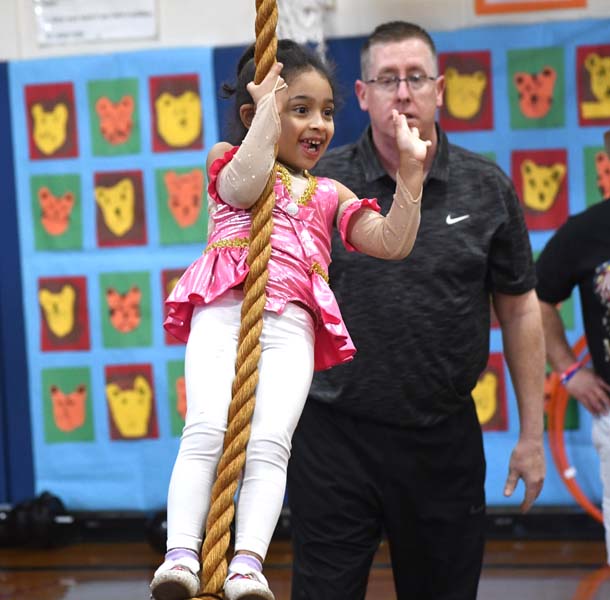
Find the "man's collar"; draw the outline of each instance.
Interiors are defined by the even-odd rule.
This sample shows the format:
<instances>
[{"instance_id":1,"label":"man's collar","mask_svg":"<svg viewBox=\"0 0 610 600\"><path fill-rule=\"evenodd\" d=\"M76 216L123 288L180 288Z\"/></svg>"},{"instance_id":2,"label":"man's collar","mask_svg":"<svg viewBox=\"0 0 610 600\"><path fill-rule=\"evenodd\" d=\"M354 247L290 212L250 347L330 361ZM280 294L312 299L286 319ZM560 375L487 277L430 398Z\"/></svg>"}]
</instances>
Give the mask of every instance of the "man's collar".
<instances>
[{"instance_id":1,"label":"man's collar","mask_svg":"<svg viewBox=\"0 0 610 600\"><path fill-rule=\"evenodd\" d=\"M435 124L437 137L437 147L435 156L430 170L427 176L427 179L436 179L442 181L447 181L449 178L449 144L447 136L438 124Z\"/></svg>"},{"instance_id":2,"label":"man's collar","mask_svg":"<svg viewBox=\"0 0 610 600\"><path fill-rule=\"evenodd\" d=\"M365 130L357 142L358 153L361 160L361 164L366 182L369 183L387 176L387 173L380 162L372 140L372 132L370 124Z\"/></svg>"},{"instance_id":3,"label":"man's collar","mask_svg":"<svg viewBox=\"0 0 610 600\"><path fill-rule=\"evenodd\" d=\"M381 164L377 153L373 144L371 126L369 125L365 130L357 142L358 153L361 159L361 164L366 182L369 183L388 175ZM437 140L437 148L430 172L428 174L427 179L436 179L442 181L447 181L449 177L449 170L448 149L449 143L447 137L438 124L436 124Z\"/></svg>"}]
</instances>

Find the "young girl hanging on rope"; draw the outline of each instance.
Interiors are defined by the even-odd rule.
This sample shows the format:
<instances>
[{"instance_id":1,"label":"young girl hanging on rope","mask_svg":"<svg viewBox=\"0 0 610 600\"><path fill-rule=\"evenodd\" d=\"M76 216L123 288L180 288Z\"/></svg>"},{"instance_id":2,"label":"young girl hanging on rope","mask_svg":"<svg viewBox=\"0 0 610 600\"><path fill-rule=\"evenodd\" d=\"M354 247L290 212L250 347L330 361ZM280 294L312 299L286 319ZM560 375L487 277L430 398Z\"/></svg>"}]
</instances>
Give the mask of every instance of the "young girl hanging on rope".
<instances>
[{"instance_id":1,"label":"young girl hanging on rope","mask_svg":"<svg viewBox=\"0 0 610 600\"><path fill-rule=\"evenodd\" d=\"M347 248L385 259L403 259L411 251L419 224L423 165L429 143L420 139L417 129L409 129L405 116L394 111L388 118L393 119L400 156L394 202L386 217L380 215L376 200L358 199L341 183L309 174L328 147L334 132L334 88L328 69L316 55L287 39L278 43L277 61L259 86L254 83L253 46L239 60L236 89L236 120L243 128L239 147L220 141L207 156L212 229L205 252L186 271L168 298L169 314L164 327L187 344L185 362L187 409L184 429L168 492L168 551L150 586L155 600L183 600L199 592L199 553L218 461L222 453L233 380L244 282L248 272L247 258L252 205L258 200L274 166L277 143L277 172L271 244L256 401L241 488L237 502L235 551L224 586L224 599L274 599L261 569L283 503L287 465L291 447L291 438L306 399L314 369L324 369L351 360L355 350L327 280L332 230L335 223Z\"/></svg>"}]
</instances>

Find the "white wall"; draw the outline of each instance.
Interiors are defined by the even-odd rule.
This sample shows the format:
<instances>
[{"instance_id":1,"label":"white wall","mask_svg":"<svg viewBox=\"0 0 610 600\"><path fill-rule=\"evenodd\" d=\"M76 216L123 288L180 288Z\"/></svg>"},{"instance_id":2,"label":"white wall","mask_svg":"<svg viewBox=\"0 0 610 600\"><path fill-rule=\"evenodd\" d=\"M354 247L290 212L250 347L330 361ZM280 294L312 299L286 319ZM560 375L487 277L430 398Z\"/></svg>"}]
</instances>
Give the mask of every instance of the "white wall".
<instances>
[{"instance_id":1,"label":"white wall","mask_svg":"<svg viewBox=\"0 0 610 600\"><path fill-rule=\"evenodd\" d=\"M32 0L0 0L0 60L72 54L86 54L154 47L199 45L214 46L244 44L254 40L255 0L158 0L159 26L159 40L131 41L40 48L37 43ZM445 30L496 23L520 23L589 18L602 18L610 16L610 0L588 0L588 9L537 11L523 15L479 16L474 15L474 0L334 0L335 6L325 21L326 37L342 37L366 34L384 20L401 19L414 21L431 30Z\"/></svg>"},{"instance_id":2,"label":"white wall","mask_svg":"<svg viewBox=\"0 0 610 600\"><path fill-rule=\"evenodd\" d=\"M20 54L20 49L18 37L19 26L18 25L17 8L18 0L0 0L0 60L5 60L11 58L17 58Z\"/></svg>"}]
</instances>

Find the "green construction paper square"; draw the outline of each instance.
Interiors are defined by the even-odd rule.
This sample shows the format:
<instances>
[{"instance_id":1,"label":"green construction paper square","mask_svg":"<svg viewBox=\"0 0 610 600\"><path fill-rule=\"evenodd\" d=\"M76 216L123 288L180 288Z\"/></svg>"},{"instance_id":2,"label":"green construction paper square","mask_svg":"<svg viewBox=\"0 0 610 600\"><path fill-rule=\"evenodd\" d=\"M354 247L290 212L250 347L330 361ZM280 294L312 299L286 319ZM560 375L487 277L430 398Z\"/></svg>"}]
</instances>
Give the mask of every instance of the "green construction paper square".
<instances>
[{"instance_id":1,"label":"green construction paper square","mask_svg":"<svg viewBox=\"0 0 610 600\"><path fill-rule=\"evenodd\" d=\"M509 50L507 54L507 82L509 98L511 129L521 129L563 127L565 123L565 80L564 49L560 47L550 47L548 48L534 48ZM517 72L538 73L547 65L553 68L557 75L554 87L552 105L547 114L538 118L530 118L524 115L519 106L519 93L514 82L514 77Z\"/></svg>"},{"instance_id":2,"label":"green construction paper square","mask_svg":"<svg viewBox=\"0 0 610 600\"><path fill-rule=\"evenodd\" d=\"M569 296L571 297L561 303L559 307L559 311L565 330L573 330L575 325L574 312L574 305L573 296Z\"/></svg>"},{"instance_id":3,"label":"green construction paper square","mask_svg":"<svg viewBox=\"0 0 610 600\"><path fill-rule=\"evenodd\" d=\"M82 248L82 200L80 176L76 174L64 174L62 175L35 175L30 178L31 201L35 244L36 250L48 251L55 250L70 250ZM62 232L54 227L56 226L43 223L43 216L39 196L40 190L46 187L57 199L68 192L73 194L74 202L67 221L67 226Z\"/></svg>"},{"instance_id":4,"label":"green construction paper square","mask_svg":"<svg viewBox=\"0 0 610 600\"><path fill-rule=\"evenodd\" d=\"M152 342L151 309L151 299L150 276L149 272L116 272L100 274L99 280L100 284L100 304L103 345L108 348L131 347L150 346ZM107 296L107 291L111 288L124 297L134 287L140 290L141 294L139 305L140 322L128 331L121 331L114 326L111 317ZM133 309L123 311L131 315L135 314ZM128 308L125 303L124 309Z\"/></svg>"},{"instance_id":5,"label":"green construction paper square","mask_svg":"<svg viewBox=\"0 0 610 600\"><path fill-rule=\"evenodd\" d=\"M570 397L567 404L564 421L564 430L569 431L579 430L580 426L580 422L578 401L574 398ZM548 431L548 418L545 412L544 419L544 427L545 431Z\"/></svg>"},{"instance_id":6,"label":"green construction paper square","mask_svg":"<svg viewBox=\"0 0 610 600\"><path fill-rule=\"evenodd\" d=\"M155 179L158 211L159 233L159 240L162 245L167 245L189 243L199 243L204 247L207 241L208 214L207 207L207 197L205 177L205 168L198 166L158 169L155 172ZM169 192L165 182L165 174L172 171L179 175L190 173L195 170L200 170L204 176L201 206L199 215L193 223L185 226L179 224L169 206Z\"/></svg>"},{"instance_id":7,"label":"green construction paper square","mask_svg":"<svg viewBox=\"0 0 610 600\"><path fill-rule=\"evenodd\" d=\"M122 79L88 81L88 101L92 151L94 156L112 156L130 154L136 154L140 152L140 140L139 95L138 78L125 78ZM134 106L132 116L132 128L127 140L121 143L112 143L103 136L100 129L100 119L96 110L96 103L100 98L105 97L113 103L119 102L125 96L131 96Z\"/></svg>"},{"instance_id":8,"label":"green construction paper square","mask_svg":"<svg viewBox=\"0 0 610 600\"><path fill-rule=\"evenodd\" d=\"M564 430L578 430L580 426L579 411L579 406L578 402L574 397L570 397L567 404L565 417L564 422Z\"/></svg>"},{"instance_id":9,"label":"green construction paper square","mask_svg":"<svg viewBox=\"0 0 610 600\"><path fill-rule=\"evenodd\" d=\"M180 377L184 377L184 360L170 361L167 364L168 396L171 431L172 436L177 437L181 435L184 424L184 420L177 408L178 398L176 387L176 382Z\"/></svg>"},{"instance_id":10,"label":"green construction paper square","mask_svg":"<svg viewBox=\"0 0 610 600\"><path fill-rule=\"evenodd\" d=\"M587 147L583 148L584 156L585 184L585 197L587 207L591 206L605 199L597 183L597 171L595 165L595 157L597 153L606 151L601 145L596 147Z\"/></svg>"},{"instance_id":11,"label":"green construction paper square","mask_svg":"<svg viewBox=\"0 0 610 600\"><path fill-rule=\"evenodd\" d=\"M93 403L90 370L85 367L73 367L69 368L42 369L42 403L44 424L45 442L50 443L94 441L93 413L92 408ZM69 395L76 391L79 386L84 386L86 390L86 399L84 403L84 411L77 413L82 416L76 419L72 418L57 420L54 415L53 403L51 389L53 385L59 388L64 395ZM73 414L64 412L75 406L74 402L65 399L62 404L65 408L59 412L63 414Z\"/></svg>"}]
</instances>

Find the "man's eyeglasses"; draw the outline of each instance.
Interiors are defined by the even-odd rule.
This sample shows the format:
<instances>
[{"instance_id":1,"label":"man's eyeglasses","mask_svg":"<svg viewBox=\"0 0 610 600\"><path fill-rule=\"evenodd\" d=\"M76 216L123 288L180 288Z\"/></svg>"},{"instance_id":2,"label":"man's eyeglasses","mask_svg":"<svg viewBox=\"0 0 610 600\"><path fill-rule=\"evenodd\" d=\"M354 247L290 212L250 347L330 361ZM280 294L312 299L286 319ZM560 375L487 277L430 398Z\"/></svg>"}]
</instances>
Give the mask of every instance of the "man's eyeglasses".
<instances>
[{"instance_id":1,"label":"man's eyeglasses","mask_svg":"<svg viewBox=\"0 0 610 600\"><path fill-rule=\"evenodd\" d=\"M373 78L365 81L366 84L373 84L382 90L388 92L393 92L398 89L400 82L405 82L411 91L417 91L421 89L430 81L435 81L438 77L432 77L419 73L414 73L406 76L407 77L390 76L390 75Z\"/></svg>"}]
</instances>

